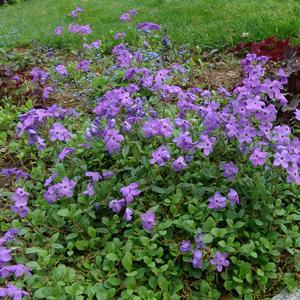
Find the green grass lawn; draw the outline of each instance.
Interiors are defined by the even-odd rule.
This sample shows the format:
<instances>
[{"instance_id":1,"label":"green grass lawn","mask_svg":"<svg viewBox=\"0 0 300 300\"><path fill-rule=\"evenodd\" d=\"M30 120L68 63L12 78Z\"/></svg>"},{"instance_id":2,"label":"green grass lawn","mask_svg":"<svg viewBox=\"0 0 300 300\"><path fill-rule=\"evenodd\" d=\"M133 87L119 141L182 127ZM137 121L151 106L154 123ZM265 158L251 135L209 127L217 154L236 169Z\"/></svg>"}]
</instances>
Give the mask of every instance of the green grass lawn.
<instances>
[{"instance_id":1,"label":"green grass lawn","mask_svg":"<svg viewBox=\"0 0 300 300\"><path fill-rule=\"evenodd\" d=\"M289 36L296 36L300 31L300 0L183 0L81 0L27 0L25 2L0 9L0 35L9 35L7 39L13 44L23 45L32 40L37 40L52 46L76 44L80 40L74 40L69 34L65 34L63 38L54 37L53 30L58 25L68 25L72 20L67 14L79 4L86 10L80 17L80 24L90 24L94 30L93 35L88 39L92 40L97 38L101 39L120 30L127 31L127 26L119 22L119 15L131 8L135 8L139 11L131 27L137 22L150 21L161 24L178 44L187 43L204 47L216 47L233 46L237 41L246 40L242 36L243 31L250 34L247 40L259 40L271 35L283 38ZM15 43L12 38L14 29L20 33L20 39Z\"/></svg>"}]
</instances>

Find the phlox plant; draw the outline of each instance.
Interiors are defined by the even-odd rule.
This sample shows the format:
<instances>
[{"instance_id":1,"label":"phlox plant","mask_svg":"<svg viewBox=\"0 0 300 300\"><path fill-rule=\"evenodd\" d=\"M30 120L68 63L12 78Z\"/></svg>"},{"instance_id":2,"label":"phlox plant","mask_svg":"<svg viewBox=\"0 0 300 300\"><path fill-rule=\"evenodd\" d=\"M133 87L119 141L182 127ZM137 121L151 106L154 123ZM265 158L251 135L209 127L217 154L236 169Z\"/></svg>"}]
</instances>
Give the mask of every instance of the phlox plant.
<instances>
[{"instance_id":1,"label":"phlox plant","mask_svg":"<svg viewBox=\"0 0 300 300\"><path fill-rule=\"evenodd\" d=\"M229 293L233 299L267 299L287 286L290 291L297 286L296 274L299 270L299 189L300 141L293 133L293 128L277 122L277 110L288 103L284 93L286 76L283 70L269 79L266 69L268 58L249 54L240 62L244 77L232 91L221 87L215 92L199 86L185 87L190 78L189 61L158 33L162 30L160 25L146 22L136 24L141 46L134 48L126 43L126 33L118 33L110 54L106 54L100 41L89 41L88 36L92 29L89 25L74 24L79 14L84 12L80 6L70 13L69 34L59 27L54 30L55 35L73 34L83 36L83 46L77 56L79 60L64 63L59 59L47 68L38 65L31 70L31 85L44 87L43 98L45 102L58 93L63 94L71 85L79 93L82 89L89 91L76 107L62 107L56 104L32 108L20 114L15 122L17 143L30 159L29 163L1 170L1 174L9 183L4 195L6 205L2 213L1 229L6 232L0 242L0 258L1 296L16 299L26 298L41 299L216 299ZM120 17L125 26L133 23L137 10L131 10ZM170 51L169 60L165 60L166 51ZM99 66L106 66L100 76Z\"/></svg>"}]
</instances>

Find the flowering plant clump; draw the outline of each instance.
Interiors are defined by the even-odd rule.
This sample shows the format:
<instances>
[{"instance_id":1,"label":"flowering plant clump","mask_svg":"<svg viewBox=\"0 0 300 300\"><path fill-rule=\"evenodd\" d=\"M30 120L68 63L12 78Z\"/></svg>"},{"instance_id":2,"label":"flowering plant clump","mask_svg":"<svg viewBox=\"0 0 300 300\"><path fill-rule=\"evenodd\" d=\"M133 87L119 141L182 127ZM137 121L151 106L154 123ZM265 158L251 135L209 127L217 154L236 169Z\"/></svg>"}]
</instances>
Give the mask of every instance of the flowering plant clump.
<instances>
[{"instance_id":1,"label":"flowering plant clump","mask_svg":"<svg viewBox=\"0 0 300 300\"><path fill-rule=\"evenodd\" d=\"M17 139L7 143L7 148L16 158L16 166L8 166L2 169L1 176L7 183L0 193L4 197L1 227L6 232L0 239L0 296L13 298L60 299L217 299L228 293L237 299L266 299L286 286L290 291L297 286L296 274L300 268L298 261L300 242L298 222L300 218L299 201L300 141L289 126L278 123L277 110L287 104L285 92L286 77L283 71L269 78L266 71L268 58L249 54L241 61L243 77L238 85L230 91L221 86L217 91L210 91L201 86L190 87L192 58L184 56L181 51L166 46L166 39L160 36L161 25L144 22L136 25L140 46L134 47L125 43L126 33L116 33L111 54L104 54L101 40L90 41L88 35L93 29L88 25L70 24L69 33L83 35L83 44L75 61L54 60L48 68L36 66L31 69L29 87L43 86L42 102L66 92L71 85L76 91L78 101L74 108L64 108L56 104L40 107L29 106L10 122L15 129ZM129 23L137 12L131 9L120 17L120 22ZM74 20L85 10L78 6L70 15ZM53 33L60 36L64 28L57 27Z\"/></svg>"}]
</instances>

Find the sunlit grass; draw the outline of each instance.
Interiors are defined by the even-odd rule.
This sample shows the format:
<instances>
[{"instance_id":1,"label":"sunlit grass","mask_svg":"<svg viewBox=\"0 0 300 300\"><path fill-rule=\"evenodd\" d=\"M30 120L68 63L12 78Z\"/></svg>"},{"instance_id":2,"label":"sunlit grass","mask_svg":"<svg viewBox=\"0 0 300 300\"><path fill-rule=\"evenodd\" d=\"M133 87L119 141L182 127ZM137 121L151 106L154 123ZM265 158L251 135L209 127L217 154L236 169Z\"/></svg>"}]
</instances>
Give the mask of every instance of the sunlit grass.
<instances>
[{"instance_id":1,"label":"sunlit grass","mask_svg":"<svg viewBox=\"0 0 300 300\"><path fill-rule=\"evenodd\" d=\"M21 45L32 40L37 40L53 46L68 46L80 42L67 33L61 38L56 37L53 33L54 28L59 25L67 25L72 21L68 14L76 5L81 5L85 10L80 19L80 24L90 24L94 30L90 40L111 36L119 30L132 31L136 22L149 21L159 23L178 44L183 44L199 45L203 47L216 47L231 46L244 39L241 34L248 33L247 40L259 40L268 36L273 35L282 38L289 36L296 36L300 29L300 2L296 0L210 0L85 0L28 0L23 3L0 9L0 35L7 34L12 38L6 38L11 44L15 44L12 37L14 30L20 34L17 44ZM136 8L138 13L130 27L119 22L119 15L131 8Z\"/></svg>"}]
</instances>

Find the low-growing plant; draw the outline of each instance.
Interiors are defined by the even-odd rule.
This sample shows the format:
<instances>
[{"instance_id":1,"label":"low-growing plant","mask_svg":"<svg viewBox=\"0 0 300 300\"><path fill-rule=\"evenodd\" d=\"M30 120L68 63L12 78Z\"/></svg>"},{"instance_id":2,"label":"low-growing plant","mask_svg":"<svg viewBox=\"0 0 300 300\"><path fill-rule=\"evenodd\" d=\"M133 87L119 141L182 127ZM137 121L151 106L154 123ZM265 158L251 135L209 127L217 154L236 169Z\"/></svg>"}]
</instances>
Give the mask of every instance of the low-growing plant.
<instances>
[{"instance_id":1,"label":"low-growing plant","mask_svg":"<svg viewBox=\"0 0 300 300\"><path fill-rule=\"evenodd\" d=\"M229 293L233 299L267 299L285 287L292 291L298 283L300 238L299 229L299 139L293 135L293 129L277 123L277 108L288 104L283 92L287 76L282 70L275 81L265 77L267 58L249 54L241 62L245 78L231 92L221 87L215 92L199 87L185 88L191 74L190 61L185 54L172 48L166 36L161 40L159 25L146 22L137 25L141 40L139 48L130 47L125 41L114 46L111 55L105 55L100 41L90 42L87 37L91 29L88 25L73 25L68 29L73 34L83 35L84 48L78 55L80 61L65 63L58 61L47 69L33 68L29 85L42 87L44 101L73 86L78 94L84 89L84 104L75 108L65 108L55 105L44 108L33 108L21 114L16 129L15 152L22 150L28 160L18 168L4 168L1 173L9 183L10 190L2 191L1 229L7 232L0 241L0 268L1 282L7 286L0 289L0 296L45 299L216 299ZM120 16L121 22L130 22L137 12L132 10ZM83 10L78 6L70 15L75 19ZM115 40L125 39L125 33L117 33ZM64 29L57 27L55 31L60 36Z\"/></svg>"}]
</instances>

